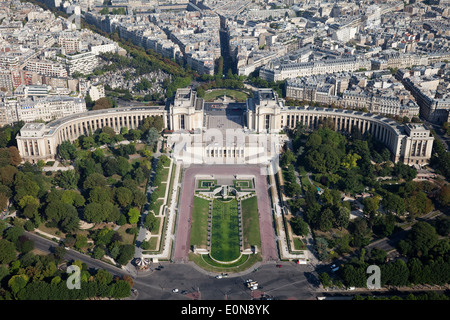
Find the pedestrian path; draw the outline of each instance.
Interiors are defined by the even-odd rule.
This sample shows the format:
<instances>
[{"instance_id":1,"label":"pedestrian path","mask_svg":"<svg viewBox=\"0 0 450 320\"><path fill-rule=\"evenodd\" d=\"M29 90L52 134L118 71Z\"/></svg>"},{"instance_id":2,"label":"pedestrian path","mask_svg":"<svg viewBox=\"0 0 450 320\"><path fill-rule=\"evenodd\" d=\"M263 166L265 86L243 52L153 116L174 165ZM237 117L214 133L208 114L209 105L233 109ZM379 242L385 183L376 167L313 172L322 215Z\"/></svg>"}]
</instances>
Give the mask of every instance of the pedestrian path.
<instances>
[{"instance_id":1,"label":"pedestrian path","mask_svg":"<svg viewBox=\"0 0 450 320\"><path fill-rule=\"evenodd\" d=\"M283 261L284 259L295 260L300 260L301 263L305 263L308 262L314 265L316 264L317 260L311 250L313 249L310 243L311 243L310 238L312 239L311 234L307 238L307 250L304 250L304 254L297 254L291 253L288 247L288 241L285 228L283 227L284 225L283 214L281 202L278 196L278 192L276 190L272 193L273 203L274 218L277 222L276 225L278 225L277 234L277 238L279 246L280 257ZM269 166L269 174L270 184L274 189L276 185L275 174L273 166Z\"/></svg>"},{"instance_id":2,"label":"pedestrian path","mask_svg":"<svg viewBox=\"0 0 450 320\"><path fill-rule=\"evenodd\" d=\"M181 164L177 164L174 175L174 182L172 188L172 190L168 190L167 195L168 197L168 192L172 192L170 204L168 204L167 217L167 224L166 229L164 233L163 246L163 251L158 254L145 254L141 253L141 257L156 260L154 259L162 260L166 260L170 259L171 252L170 251L171 247L171 243L173 240L173 233L176 218L177 210L177 203L178 183L180 175L181 169ZM170 176L168 182L171 178Z\"/></svg>"}]
</instances>

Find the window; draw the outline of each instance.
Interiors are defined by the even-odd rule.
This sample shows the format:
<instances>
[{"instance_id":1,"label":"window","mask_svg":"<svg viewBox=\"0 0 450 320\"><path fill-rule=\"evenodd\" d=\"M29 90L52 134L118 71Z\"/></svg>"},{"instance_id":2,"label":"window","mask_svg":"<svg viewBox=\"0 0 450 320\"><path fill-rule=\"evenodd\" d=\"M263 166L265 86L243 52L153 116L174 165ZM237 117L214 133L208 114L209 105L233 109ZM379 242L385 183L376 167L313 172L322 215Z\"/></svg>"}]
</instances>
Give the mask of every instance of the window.
<instances>
[{"instance_id":1,"label":"window","mask_svg":"<svg viewBox=\"0 0 450 320\"><path fill-rule=\"evenodd\" d=\"M185 117L186 116L182 115L180 117L180 129L185 129Z\"/></svg>"}]
</instances>

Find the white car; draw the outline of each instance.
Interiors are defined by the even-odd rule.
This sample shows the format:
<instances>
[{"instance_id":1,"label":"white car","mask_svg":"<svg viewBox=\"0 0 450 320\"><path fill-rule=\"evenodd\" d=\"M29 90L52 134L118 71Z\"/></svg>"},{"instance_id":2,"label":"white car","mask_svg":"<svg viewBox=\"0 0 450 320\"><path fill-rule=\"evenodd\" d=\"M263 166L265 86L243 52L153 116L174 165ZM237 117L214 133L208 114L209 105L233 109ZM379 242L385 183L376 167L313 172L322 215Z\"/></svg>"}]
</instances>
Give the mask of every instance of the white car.
<instances>
[{"instance_id":1,"label":"white car","mask_svg":"<svg viewBox=\"0 0 450 320\"><path fill-rule=\"evenodd\" d=\"M216 275L215 279L216 278L217 279L221 279L222 277L222 275Z\"/></svg>"},{"instance_id":2,"label":"white car","mask_svg":"<svg viewBox=\"0 0 450 320\"><path fill-rule=\"evenodd\" d=\"M179 291L179 290L175 288L175 289L172 290L173 293L178 293Z\"/></svg>"}]
</instances>

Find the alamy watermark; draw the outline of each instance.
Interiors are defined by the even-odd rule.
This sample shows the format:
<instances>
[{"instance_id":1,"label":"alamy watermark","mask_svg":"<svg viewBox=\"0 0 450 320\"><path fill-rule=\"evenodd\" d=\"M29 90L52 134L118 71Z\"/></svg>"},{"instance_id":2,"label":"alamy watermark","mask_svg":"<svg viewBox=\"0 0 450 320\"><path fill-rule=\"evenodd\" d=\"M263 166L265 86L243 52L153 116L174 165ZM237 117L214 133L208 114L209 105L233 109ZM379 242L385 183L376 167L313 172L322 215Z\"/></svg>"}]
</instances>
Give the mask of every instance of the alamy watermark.
<instances>
[{"instance_id":1,"label":"alamy watermark","mask_svg":"<svg viewBox=\"0 0 450 320\"><path fill-rule=\"evenodd\" d=\"M380 289L381 287L381 271L379 266L375 265L370 265L366 270L367 275L368 274L372 274L367 278L366 284L368 289Z\"/></svg>"},{"instance_id":2,"label":"alamy watermark","mask_svg":"<svg viewBox=\"0 0 450 320\"><path fill-rule=\"evenodd\" d=\"M68 278L66 282L66 284L67 288L71 290L74 289L81 289L81 273L80 268L76 265L72 265L67 268L67 273L71 274Z\"/></svg>"},{"instance_id":3,"label":"alamy watermark","mask_svg":"<svg viewBox=\"0 0 450 320\"><path fill-rule=\"evenodd\" d=\"M75 28L76 30L80 30L81 28L81 11L80 7L76 6L78 7L74 7L72 15L68 17L67 22L70 23L75 24Z\"/></svg>"}]
</instances>

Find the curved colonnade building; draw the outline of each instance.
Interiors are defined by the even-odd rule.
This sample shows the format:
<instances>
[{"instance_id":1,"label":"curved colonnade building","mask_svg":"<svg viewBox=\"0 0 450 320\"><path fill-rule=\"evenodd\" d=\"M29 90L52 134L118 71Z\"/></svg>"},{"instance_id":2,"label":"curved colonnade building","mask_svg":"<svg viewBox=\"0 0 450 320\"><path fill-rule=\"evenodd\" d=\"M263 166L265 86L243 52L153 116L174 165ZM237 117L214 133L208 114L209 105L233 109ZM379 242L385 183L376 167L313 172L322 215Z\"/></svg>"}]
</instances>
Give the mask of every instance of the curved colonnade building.
<instances>
[{"instance_id":1,"label":"curved colonnade building","mask_svg":"<svg viewBox=\"0 0 450 320\"><path fill-rule=\"evenodd\" d=\"M294 128L297 122L302 122L308 129L316 129L325 118L333 120L335 130L349 132L356 126L363 134L368 132L388 147L392 154L393 162L401 161L406 164L415 164L424 165L429 162L434 138L423 124L412 124L402 125L391 119L372 114L343 109L300 107L287 107L282 99L271 89L259 89L244 104L233 104L233 111L240 107L242 116L241 129L234 128L235 132L240 131L244 137L243 143L226 144L225 148L218 150L207 140L183 148L194 150L197 158L204 159L215 157L233 158L238 157L244 163L255 163L250 160L253 149L265 149L263 145L255 147L255 143L247 143L264 134L277 134L285 128ZM165 128L177 133L182 133L192 137L192 141L198 141L198 136L205 136L209 133L205 129L226 130L211 126L208 122L207 105L202 98L197 97L196 92L190 89L178 89L173 100L165 106L152 106L126 107L86 112L65 117L48 123L28 123L21 129L17 139L18 148L23 160L34 163L40 160L46 161L55 159L58 145L66 140L73 141L82 135L87 135L104 126L112 127L116 132L120 132L121 128L137 129L144 119L151 116L163 116ZM230 115L224 111L223 115L225 123ZM223 110L227 110L227 105L223 105Z\"/></svg>"}]
</instances>

